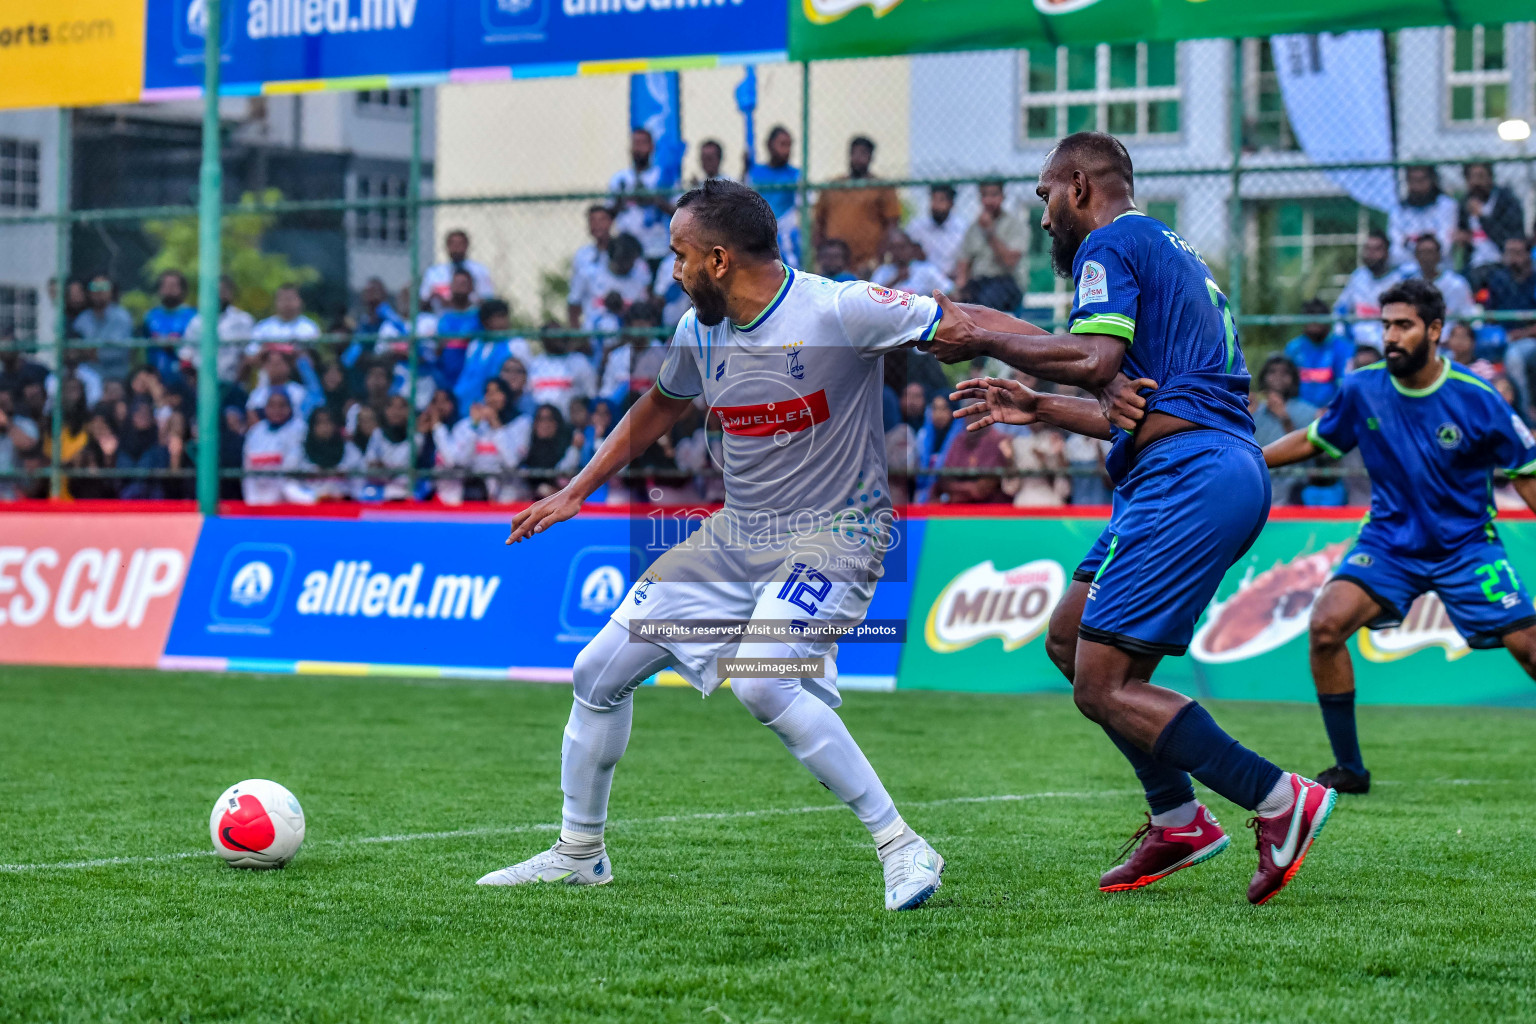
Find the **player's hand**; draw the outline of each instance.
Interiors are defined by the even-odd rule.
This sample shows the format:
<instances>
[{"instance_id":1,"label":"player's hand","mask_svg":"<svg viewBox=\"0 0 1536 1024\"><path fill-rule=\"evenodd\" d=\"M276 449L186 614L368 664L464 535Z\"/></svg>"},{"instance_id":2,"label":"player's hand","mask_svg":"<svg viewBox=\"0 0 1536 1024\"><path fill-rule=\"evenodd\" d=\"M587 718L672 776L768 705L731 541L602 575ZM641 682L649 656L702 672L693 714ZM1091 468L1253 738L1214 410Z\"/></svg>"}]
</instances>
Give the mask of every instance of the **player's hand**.
<instances>
[{"instance_id":1,"label":"player's hand","mask_svg":"<svg viewBox=\"0 0 1536 1024\"><path fill-rule=\"evenodd\" d=\"M1155 390L1158 386L1155 381L1145 378L1131 380L1123 373L1119 373L1097 396L1102 410L1111 425L1131 433L1137 429L1146 412L1146 399L1138 392L1144 389Z\"/></svg>"},{"instance_id":2,"label":"player's hand","mask_svg":"<svg viewBox=\"0 0 1536 1024\"><path fill-rule=\"evenodd\" d=\"M511 531L505 543L510 545L537 534L554 525L574 517L580 510L582 501L566 487L537 501L513 517Z\"/></svg>"},{"instance_id":3,"label":"player's hand","mask_svg":"<svg viewBox=\"0 0 1536 1024\"><path fill-rule=\"evenodd\" d=\"M969 431L976 431L998 423L1026 425L1038 420L1037 408L1039 395L1018 381L1010 379L987 377L970 379L960 382L950 396L951 402L957 404L953 415L970 419L965 428ZM973 401L973 405L958 406L961 401Z\"/></svg>"},{"instance_id":4,"label":"player's hand","mask_svg":"<svg viewBox=\"0 0 1536 1024\"><path fill-rule=\"evenodd\" d=\"M933 295L941 310L941 320L934 338L928 342L919 342L918 347L946 363L960 362L982 354L980 340L981 330L969 313L955 304L941 290L935 290Z\"/></svg>"}]
</instances>

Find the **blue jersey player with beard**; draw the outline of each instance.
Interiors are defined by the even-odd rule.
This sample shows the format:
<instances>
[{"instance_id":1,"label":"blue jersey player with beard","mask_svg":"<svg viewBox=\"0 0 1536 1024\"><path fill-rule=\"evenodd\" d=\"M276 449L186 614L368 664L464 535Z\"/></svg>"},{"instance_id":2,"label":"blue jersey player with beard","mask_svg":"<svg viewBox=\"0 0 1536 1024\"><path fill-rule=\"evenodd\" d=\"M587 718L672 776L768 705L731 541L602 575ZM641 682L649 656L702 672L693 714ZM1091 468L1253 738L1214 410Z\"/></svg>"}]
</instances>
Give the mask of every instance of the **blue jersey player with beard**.
<instances>
[{"instance_id":1,"label":"blue jersey player with beard","mask_svg":"<svg viewBox=\"0 0 1536 1024\"><path fill-rule=\"evenodd\" d=\"M1490 385L1450 359L1435 356L1445 312L1444 298L1433 284L1415 277L1386 290L1381 297L1385 359L1346 376L1341 391L1315 422L1268 445L1263 451L1270 466L1288 465L1324 453L1337 458L1358 446L1372 482L1371 509L1354 545L1319 596L1310 619L1310 661L1325 727L1337 762L1318 778L1341 792L1367 793L1371 781L1362 759L1355 724L1355 682L1346 640L1363 627L1384 628L1400 624L1417 596L1434 589L1452 622L1471 648L1507 648L1526 672L1536 678L1536 611L1495 530L1491 489L1495 472L1510 478L1524 502L1536 510L1536 440L1514 410Z\"/></svg>"},{"instance_id":2,"label":"blue jersey player with beard","mask_svg":"<svg viewBox=\"0 0 1536 1024\"><path fill-rule=\"evenodd\" d=\"M1122 750L1146 788L1149 822L1133 837L1131 858L1100 877L1101 891L1137 889L1223 852L1231 840L1193 792L1190 776L1254 814L1260 863L1247 891L1250 901L1263 904L1293 879L1337 801L1335 791L1280 768L1237 742L1195 701L1150 682L1161 657L1184 654L1196 623L1224 575L1256 538L1268 515L1271 486L1246 405L1250 379L1226 300L1199 253L1170 228L1135 209L1132 161L1121 143L1107 134L1086 131L1064 138L1043 163L1036 192L1046 204L1040 225L1052 238L1055 269L1076 283L1068 331L1052 335L1006 315L958 307L940 297L944 317L928 350L947 362L989 355L1037 377L1090 389L1100 401L1034 393L1015 381L985 378L962 382L954 398L979 400L959 411L975 430L995 422L1046 422L1113 442L1107 463L1115 488L1111 521L1081 565L1052 620L1047 652L1073 685L1076 704Z\"/></svg>"}]
</instances>

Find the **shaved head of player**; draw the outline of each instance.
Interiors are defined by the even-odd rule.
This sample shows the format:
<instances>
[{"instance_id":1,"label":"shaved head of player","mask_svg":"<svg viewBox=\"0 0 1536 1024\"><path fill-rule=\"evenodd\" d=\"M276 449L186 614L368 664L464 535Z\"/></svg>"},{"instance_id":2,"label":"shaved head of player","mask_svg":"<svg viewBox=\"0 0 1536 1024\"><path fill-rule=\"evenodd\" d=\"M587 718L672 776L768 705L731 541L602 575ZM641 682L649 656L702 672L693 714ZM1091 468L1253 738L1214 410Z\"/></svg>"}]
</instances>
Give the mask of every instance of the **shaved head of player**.
<instances>
[{"instance_id":1,"label":"shaved head of player","mask_svg":"<svg viewBox=\"0 0 1536 1024\"><path fill-rule=\"evenodd\" d=\"M563 488L515 515L508 543L520 542L578 513L594 491L701 405L722 428L720 446L710 446L724 479L725 506L703 519L688 537L658 554L572 665L573 699L561 756L562 828L555 847L481 878L484 885L604 884L614 876L603 837L612 778L629 739L636 687L660 669L671 668L708 697L730 678L730 693L868 828L884 876L886 909L907 911L925 902L940 885L944 859L909 825L838 715L837 637L862 625L883 569L892 505L882 435L883 355L933 335L941 316L935 300L858 281L836 282L788 268L779 258L777 220L763 197L741 184L713 178L680 197L670 226L675 278L695 304L679 321L651 389L640 395L578 474Z\"/></svg>"},{"instance_id":2,"label":"shaved head of player","mask_svg":"<svg viewBox=\"0 0 1536 1024\"><path fill-rule=\"evenodd\" d=\"M1097 133L1085 133L1067 138L1050 152L1041 170L1036 191L1045 204L1040 226L1052 239L1052 266L1059 276L1072 279L1074 260L1083 241L1091 231L1134 206L1133 167L1128 153L1118 139Z\"/></svg>"},{"instance_id":3,"label":"shaved head of player","mask_svg":"<svg viewBox=\"0 0 1536 1024\"><path fill-rule=\"evenodd\" d=\"M745 324L751 317L744 315L749 307L760 310L770 302L785 278L777 241L777 221L766 201L755 191L733 182L713 180L681 197L672 221L672 249L676 257L673 276L693 303L699 324L713 328L729 317Z\"/></svg>"}]
</instances>

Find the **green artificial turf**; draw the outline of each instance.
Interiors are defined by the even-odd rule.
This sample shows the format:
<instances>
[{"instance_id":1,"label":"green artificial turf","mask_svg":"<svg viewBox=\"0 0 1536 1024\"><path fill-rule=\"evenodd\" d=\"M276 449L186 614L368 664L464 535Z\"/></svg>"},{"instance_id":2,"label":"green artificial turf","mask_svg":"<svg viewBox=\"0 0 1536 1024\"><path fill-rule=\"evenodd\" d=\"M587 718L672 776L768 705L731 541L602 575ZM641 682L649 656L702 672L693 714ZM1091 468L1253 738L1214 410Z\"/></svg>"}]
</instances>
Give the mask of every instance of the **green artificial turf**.
<instances>
[{"instance_id":1,"label":"green artificial turf","mask_svg":"<svg viewBox=\"0 0 1536 1024\"><path fill-rule=\"evenodd\" d=\"M616 880L604 888L477 889L476 877L548 846L559 808L558 757L570 691L554 686L6 668L0 672L0 935L0 1020L682 1021L686 1022L1096 1020L1486 1020L1536 1017L1536 867L1531 790L1536 714L1521 710L1365 708L1361 715L1365 754L1381 785L1368 797L1345 797L1295 883L1264 908L1243 898L1255 858L1243 811L1212 796L1212 808L1235 838L1230 852L1139 893L1103 895L1093 885L1142 816L1132 774L1111 746L1064 698L912 693L849 696L843 714L908 817L949 860L944 888L923 910L886 913L877 863L865 832L726 692L702 702L692 690L643 689L629 753L618 769L609 839ZM209 855L208 811L223 788L247 776L277 779L299 796L308 817L307 844L286 871L234 871ZM1231 732L1286 765L1315 773L1330 761L1315 707L1220 704L1213 711ZM152 858L92 867L56 865L106 858Z\"/></svg>"}]
</instances>

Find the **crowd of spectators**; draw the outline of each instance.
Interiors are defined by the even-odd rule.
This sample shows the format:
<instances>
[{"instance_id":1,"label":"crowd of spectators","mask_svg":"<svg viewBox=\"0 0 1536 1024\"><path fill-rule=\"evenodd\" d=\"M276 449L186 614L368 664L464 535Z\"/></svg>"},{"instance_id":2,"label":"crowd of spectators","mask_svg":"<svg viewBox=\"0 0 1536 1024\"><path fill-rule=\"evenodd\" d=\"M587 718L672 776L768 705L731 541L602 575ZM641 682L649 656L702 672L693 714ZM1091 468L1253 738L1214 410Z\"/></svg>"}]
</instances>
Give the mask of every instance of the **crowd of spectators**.
<instances>
[{"instance_id":1,"label":"crowd of spectators","mask_svg":"<svg viewBox=\"0 0 1536 1024\"><path fill-rule=\"evenodd\" d=\"M545 322L535 341L519 336L491 268L472 258L469 233L455 229L443 238L446 258L396 293L374 278L358 292L355 308L316 320L296 285L278 287L264 316L239 308L233 280L220 280L217 444L224 496L258 504L353 500L521 501L551 491L581 468L636 397L655 383L669 333L690 306L674 279L668 231L679 182L664 181L650 133L639 128L630 135L629 163L610 180L611 199L586 208L586 240L571 257L564 322ZM1484 163L1465 167L1466 193L1459 201L1442 192L1433 168L1411 168L1402 205L1362 246L1360 262L1334 303L1311 299L1299 335L1257 367L1250 403L1261 445L1311 422L1333 398L1346 374L1380 359L1379 294L1411 275L1433 280L1447 298L1443 351L1489 381L1531 420L1536 320L1488 318L1489 311L1536 311L1536 278L1520 203ZM0 498L46 495L50 481L2 474L53 465L53 404L60 410L59 460L65 497L175 498L192 496L201 327L183 274L172 268L156 279L156 304L135 319L119 301L116 282L105 274L67 283L63 295L72 342L57 372L9 346L0 351ZM849 142L847 170L807 210L814 270L834 280L864 279L917 294L942 289L971 301L1015 312L1024 301L1032 227L1025 212L1008 208L1002 180L980 182L976 217L957 217L954 187L934 185L925 206L905 217L897 192L873 172L876 142L860 135ZM885 358L884 430L893 493L909 502L1006 503L1022 506L1108 503L1110 486L1102 467L1107 444L1040 424L967 431L952 415L949 378L933 358L911 349ZM594 497L615 503L719 500L720 423L699 408L633 462L629 476ZM795 139L780 125L766 135L766 163L744 158L741 179L761 188L780 221L780 248L792 266L801 262L799 169L790 164ZM1275 479L1276 504L1341 505L1369 501L1364 475L1321 461ZM709 139L687 184L724 176L722 146ZM1008 373L1000 364L977 364L977 372Z\"/></svg>"}]
</instances>

